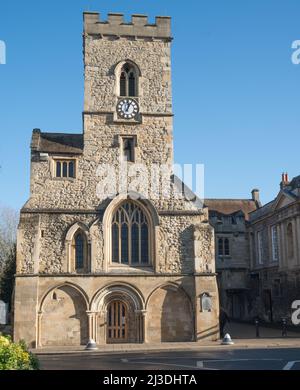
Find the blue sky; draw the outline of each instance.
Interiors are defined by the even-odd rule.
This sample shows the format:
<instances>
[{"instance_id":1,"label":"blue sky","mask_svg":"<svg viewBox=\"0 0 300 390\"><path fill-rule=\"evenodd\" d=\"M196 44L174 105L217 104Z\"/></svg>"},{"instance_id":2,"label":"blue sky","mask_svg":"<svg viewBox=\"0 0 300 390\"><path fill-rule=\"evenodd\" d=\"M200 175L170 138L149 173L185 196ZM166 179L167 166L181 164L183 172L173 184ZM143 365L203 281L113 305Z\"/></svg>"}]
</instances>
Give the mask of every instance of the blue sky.
<instances>
[{"instance_id":1,"label":"blue sky","mask_svg":"<svg viewBox=\"0 0 300 390\"><path fill-rule=\"evenodd\" d=\"M291 177L300 174L299 159L299 149L300 65L295 65L291 62L292 42L300 38L300 0L254 0L250 1L230 0L129 0L125 1L75 0L53 0L49 1L27 0L2 0L0 7L0 40L5 41L7 48L7 65L0 65L0 127L1 133L0 156L0 203L17 209L21 207L29 196L30 139L33 128L56 132L82 132L83 88L82 33L82 12L86 10L99 11L105 19L108 12L123 12L128 22L132 13L147 13L153 22L156 15L171 15L174 40L172 49L175 155L176 163L205 163L205 197L249 198L251 188L260 187L263 202L269 201L276 195L282 171L287 171Z\"/></svg>"}]
</instances>

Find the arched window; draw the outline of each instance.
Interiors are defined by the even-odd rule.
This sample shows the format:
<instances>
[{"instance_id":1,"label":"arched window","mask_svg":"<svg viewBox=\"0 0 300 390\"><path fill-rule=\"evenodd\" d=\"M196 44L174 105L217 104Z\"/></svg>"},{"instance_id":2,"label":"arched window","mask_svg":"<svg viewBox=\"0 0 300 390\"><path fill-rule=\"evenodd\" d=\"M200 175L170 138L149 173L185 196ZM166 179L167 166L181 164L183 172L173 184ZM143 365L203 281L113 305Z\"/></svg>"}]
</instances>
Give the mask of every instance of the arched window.
<instances>
[{"instance_id":1,"label":"arched window","mask_svg":"<svg viewBox=\"0 0 300 390\"><path fill-rule=\"evenodd\" d=\"M74 235L73 242L73 253L74 267L76 271L83 272L87 271L87 244L86 237L84 233L80 231L79 231Z\"/></svg>"},{"instance_id":2,"label":"arched window","mask_svg":"<svg viewBox=\"0 0 300 390\"><path fill-rule=\"evenodd\" d=\"M112 219L112 263L119 263L131 265L146 265L150 263L150 245L149 247L150 238L149 223L147 217L141 208L132 202L125 202L115 212Z\"/></svg>"},{"instance_id":3,"label":"arched window","mask_svg":"<svg viewBox=\"0 0 300 390\"><path fill-rule=\"evenodd\" d=\"M135 97L137 96L137 74L135 69L131 64L127 63L125 63L122 67L120 77L119 86L119 90L120 96Z\"/></svg>"},{"instance_id":4,"label":"arched window","mask_svg":"<svg viewBox=\"0 0 300 390\"><path fill-rule=\"evenodd\" d=\"M292 258L294 257L293 232L293 228L292 223L289 223L287 227L287 240L288 254L288 258Z\"/></svg>"}]
</instances>

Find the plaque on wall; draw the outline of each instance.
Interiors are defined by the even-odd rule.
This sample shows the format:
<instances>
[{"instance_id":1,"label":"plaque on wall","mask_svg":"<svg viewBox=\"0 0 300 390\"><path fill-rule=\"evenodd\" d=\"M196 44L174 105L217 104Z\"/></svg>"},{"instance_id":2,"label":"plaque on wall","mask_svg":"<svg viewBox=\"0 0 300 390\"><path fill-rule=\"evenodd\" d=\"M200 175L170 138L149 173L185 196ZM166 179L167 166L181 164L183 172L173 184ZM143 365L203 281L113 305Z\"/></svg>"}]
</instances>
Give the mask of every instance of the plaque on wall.
<instances>
[{"instance_id":1,"label":"plaque on wall","mask_svg":"<svg viewBox=\"0 0 300 390\"><path fill-rule=\"evenodd\" d=\"M200 296L201 312L211 312L212 308L212 299L209 293L204 293Z\"/></svg>"}]
</instances>

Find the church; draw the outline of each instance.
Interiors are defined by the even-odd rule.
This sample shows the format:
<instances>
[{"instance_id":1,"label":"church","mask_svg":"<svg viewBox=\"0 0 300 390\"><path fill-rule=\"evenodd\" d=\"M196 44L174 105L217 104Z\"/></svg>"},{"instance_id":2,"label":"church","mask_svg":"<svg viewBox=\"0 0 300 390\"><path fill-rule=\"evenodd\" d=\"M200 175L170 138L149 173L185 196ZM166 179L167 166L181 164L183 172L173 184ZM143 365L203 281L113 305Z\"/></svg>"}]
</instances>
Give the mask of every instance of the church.
<instances>
[{"instance_id":1,"label":"church","mask_svg":"<svg viewBox=\"0 0 300 390\"><path fill-rule=\"evenodd\" d=\"M171 80L171 21L169 17L156 17L155 24L150 24L145 15L133 15L130 23L125 22L122 14L109 14L107 22L101 19L99 13L85 11L83 40L84 72L83 134L49 133L34 128L31 143L31 164L30 197L21 210L17 241L17 268L14 301L14 340L25 340L31 348L85 345L91 338L99 345L115 343L199 342L203 340L217 340L219 336L219 302L215 268L214 229L209 223L208 210L196 196L186 196L185 186L173 173L173 122ZM157 180L152 180L158 166L163 173Z\"/></svg>"}]
</instances>

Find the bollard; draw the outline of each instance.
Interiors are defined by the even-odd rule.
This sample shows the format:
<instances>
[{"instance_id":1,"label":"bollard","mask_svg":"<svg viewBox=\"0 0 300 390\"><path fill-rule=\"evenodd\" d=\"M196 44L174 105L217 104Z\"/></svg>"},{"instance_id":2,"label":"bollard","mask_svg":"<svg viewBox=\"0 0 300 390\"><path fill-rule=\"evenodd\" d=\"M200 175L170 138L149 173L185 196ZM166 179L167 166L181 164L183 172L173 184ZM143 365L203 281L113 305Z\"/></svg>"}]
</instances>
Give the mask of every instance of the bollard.
<instances>
[{"instance_id":1,"label":"bollard","mask_svg":"<svg viewBox=\"0 0 300 390\"><path fill-rule=\"evenodd\" d=\"M98 349L96 343L93 339L89 339L89 340L85 348L85 350L96 350Z\"/></svg>"},{"instance_id":2,"label":"bollard","mask_svg":"<svg viewBox=\"0 0 300 390\"><path fill-rule=\"evenodd\" d=\"M221 343L221 345L233 345L234 343L231 338L230 334L227 333L224 337Z\"/></svg>"},{"instance_id":3,"label":"bollard","mask_svg":"<svg viewBox=\"0 0 300 390\"><path fill-rule=\"evenodd\" d=\"M259 338L260 337L259 330L259 321L256 317L255 321L256 333L256 338Z\"/></svg>"},{"instance_id":4,"label":"bollard","mask_svg":"<svg viewBox=\"0 0 300 390\"><path fill-rule=\"evenodd\" d=\"M287 337L287 319L283 317L282 320L282 337Z\"/></svg>"}]
</instances>

